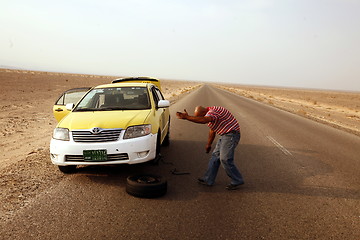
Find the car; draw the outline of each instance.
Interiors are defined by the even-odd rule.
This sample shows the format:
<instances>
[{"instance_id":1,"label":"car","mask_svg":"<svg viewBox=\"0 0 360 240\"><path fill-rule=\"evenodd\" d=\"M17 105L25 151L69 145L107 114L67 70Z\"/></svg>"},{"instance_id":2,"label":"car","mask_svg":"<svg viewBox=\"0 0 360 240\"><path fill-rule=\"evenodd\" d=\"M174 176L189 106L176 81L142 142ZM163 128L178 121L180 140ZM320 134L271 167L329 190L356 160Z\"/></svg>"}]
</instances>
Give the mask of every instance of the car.
<instances>
[{"instance_id":1,"label":"car","mask_svg":"<svg viewBox=\"0 0 360 240\"><path fill-rule=\"evenodd\" d=\"M74 103L58 100L54 107L54 116L59 122L54 130L50 145L50 157L53 164L57 165L62 172L67 173L75 172L77 165L133 164L158 161L160 154L161 145L169 145L170 124L169 101L164 98L161 92L159 79L139 77L135 78L116 79L109 84L100 85L90 89L77 101L74 97ZM67 110L57 111L59 103ZM75 90L64 92L64 99L68 94L76 92ZM81 89L78 95L86 89Z\"/></svg>"}]
</instances>

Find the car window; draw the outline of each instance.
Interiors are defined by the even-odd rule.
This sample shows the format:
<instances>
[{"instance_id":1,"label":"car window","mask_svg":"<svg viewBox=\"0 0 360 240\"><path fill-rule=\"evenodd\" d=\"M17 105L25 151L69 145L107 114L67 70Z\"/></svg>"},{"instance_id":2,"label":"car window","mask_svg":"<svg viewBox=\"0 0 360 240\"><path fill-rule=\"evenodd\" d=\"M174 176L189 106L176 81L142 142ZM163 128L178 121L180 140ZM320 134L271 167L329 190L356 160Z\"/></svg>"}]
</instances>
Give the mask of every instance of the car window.
<instances>
[{"instance_id":1,"label":"car window","mask_svg":"<svg viewBox=\"0 0 360 240\"><path fill-rule=\"evenodd\" d=\"M153 88L151 89L154 100L154 101L156 104L156 106L159 100L159 98L156 92L155 93L155 88Z\"/></svg>"},{"instance_id":2,"label":"car window","mask_svg":"<svg viewBox=\"0 0 360 240\"><path fill-rule=\"evenodd\" d=\"M67 93L63 94L60 98L56 103L56 105L65 105L69 103L74 103L74 104L78 102L81 97L87 92L85 91L86 92L81 92Z\"/></svg>"},{"instance_id":3,"label":"car window","mask_svg":"<svg viewBox=\"0 0 360 240\"><path fill-rule=\"evenodd\" d=\"M60 98L56 101L55 105L65 105L69 103L73 103L76 104L89 89L90 88L83 88L81 89L73 89L69 90L62 94Z\"/></svg>"},{"instance_id":4,"label":"car window","mask_svg":"<svg viewBox=\"0 0 360 240\"><path fill-rule=\"evenodd\" d=\"M162 94L158 88L155 88L155 90L158 96L159 100L164 100L164 98Z\"/></svg>"},{"instance_id":5,"label":"car window","mask_svg":"<svg viewBox=\"0 0 360 240\"><path fill-rule=\"evenodd\" d=\"M111 88L98 88L94 89L87 94L81 101L73 111L100 111L123 110L133 110L150 109L150 103L147 88L143 87L113 87Z\"/></svg>"},{"instance_id":6,"label":"car window","mask_svg":"<svg viewBox=\"0 0 360 240\"><path fill-rule=\"evenodd\" d=\"M154 100L156 103L157 104L159 100L164 100L164 98L160 91L160 90L155 87L154 88L153 86L152 91L154 98Z\"/></svg>"}]
</instances>

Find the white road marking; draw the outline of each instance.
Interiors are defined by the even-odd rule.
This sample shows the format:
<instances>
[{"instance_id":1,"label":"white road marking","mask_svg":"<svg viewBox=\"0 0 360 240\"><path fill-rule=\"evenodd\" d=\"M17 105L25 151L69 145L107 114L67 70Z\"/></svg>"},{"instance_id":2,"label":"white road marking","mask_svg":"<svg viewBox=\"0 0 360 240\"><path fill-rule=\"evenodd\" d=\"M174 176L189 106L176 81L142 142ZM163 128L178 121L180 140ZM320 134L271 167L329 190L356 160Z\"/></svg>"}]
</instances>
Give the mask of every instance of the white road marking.
<instances>
[{"instance_id":1,"label":"white road marking","mask_svg":"<svg viewBox=\"0 0 360 240\"><path fill-rule=\"evenodd\" d=\"M279 143L272 137L271 136L267 136L268 139L277 147L286 155L292 155L290 151L289 151Z\"/></svg>"}]
</instances>

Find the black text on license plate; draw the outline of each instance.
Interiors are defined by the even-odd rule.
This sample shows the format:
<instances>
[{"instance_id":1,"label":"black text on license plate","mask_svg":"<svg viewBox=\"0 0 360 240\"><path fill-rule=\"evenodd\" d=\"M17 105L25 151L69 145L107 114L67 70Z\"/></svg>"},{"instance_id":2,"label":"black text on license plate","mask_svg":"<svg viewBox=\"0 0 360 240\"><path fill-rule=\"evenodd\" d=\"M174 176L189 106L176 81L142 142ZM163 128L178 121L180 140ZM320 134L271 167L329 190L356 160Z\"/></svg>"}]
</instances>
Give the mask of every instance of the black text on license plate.
<instances>
[{"instance_id":1,"label":"black text on license plate","mask_svg":"<svg viewBox=\"0 0 360 240\"><path fill-rule=\"evenodd\" d=\"M107 150L84 150L83 152L83 156L85 161L106 161L107 159Z\"/></svg>"}]
</instances>

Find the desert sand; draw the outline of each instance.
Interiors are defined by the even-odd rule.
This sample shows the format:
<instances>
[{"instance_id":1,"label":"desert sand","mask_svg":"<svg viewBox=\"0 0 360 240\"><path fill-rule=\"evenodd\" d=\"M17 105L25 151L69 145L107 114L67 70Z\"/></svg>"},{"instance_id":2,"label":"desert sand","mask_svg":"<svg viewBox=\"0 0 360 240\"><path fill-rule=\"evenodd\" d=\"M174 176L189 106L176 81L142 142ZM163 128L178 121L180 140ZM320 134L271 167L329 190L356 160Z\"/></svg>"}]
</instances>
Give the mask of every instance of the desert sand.
<instances>
[{"instance_id":1,"label":"desert sand","mask_svg":"<svg viewBox=\"0 0 360 240\"><path fill-rule=\"evenodd\" d=\"M279 88L235 85L225 84L216 86L218 87L254 100L265 103L292 113L324 123L340 129L360 136L360 92L351 92L331 91L319 90L301 89Z\"/></svg>"},{"instance_id":2,"label":"desert sand","mask_svg":"<svg viewBox=\"0 0 360 240\"><path fill-rule=\"evenodd\" d=\"M0 69L1 92L0 97L0 155L0 203L0 223L9 219L19 210L35 199L37 195L45 191L65 176L50 162L49 153L49 144L52 132L56 125L56 121L52 114L52 106L63 91L78 87L90 87L105 83L122 76L101 76L30 71ZM294 89L286 89L242 86L238 85L218 85L216 86L240 95L313 119L356 134L360 135L360 93L335 92ZM176 81L161 79L163 92L166 98L173 102L186 93L200 86L202 83L186 81Z\"/></svg>"}]
</instances>

